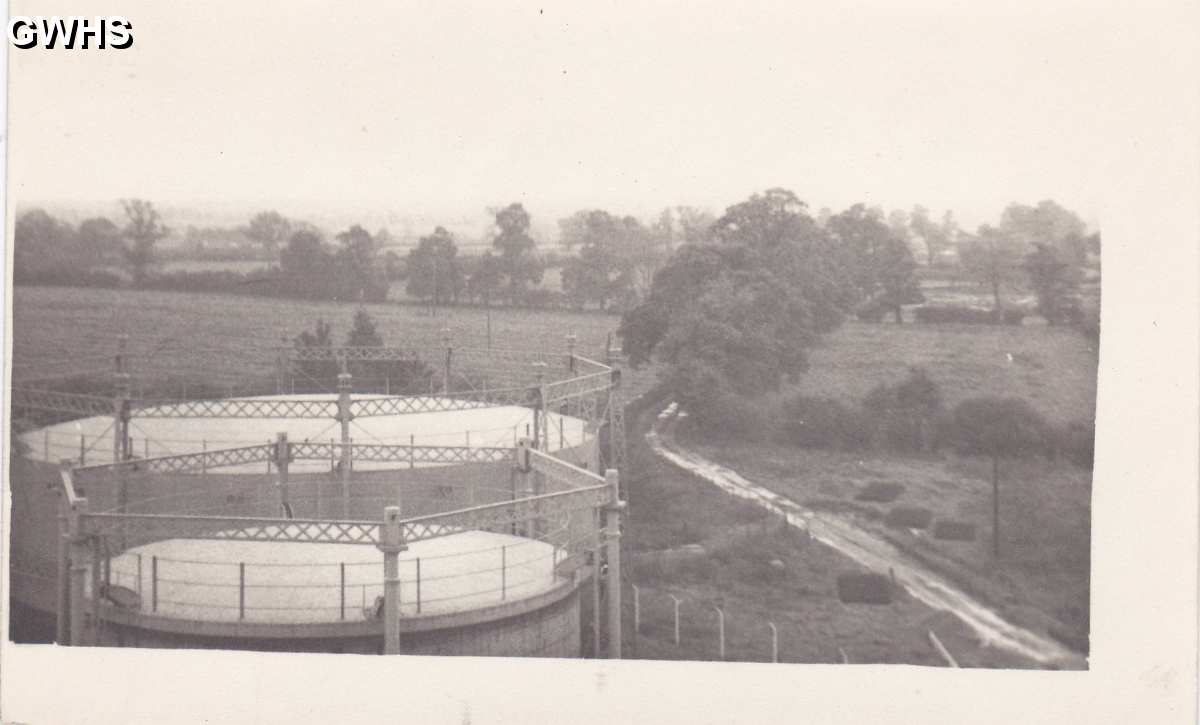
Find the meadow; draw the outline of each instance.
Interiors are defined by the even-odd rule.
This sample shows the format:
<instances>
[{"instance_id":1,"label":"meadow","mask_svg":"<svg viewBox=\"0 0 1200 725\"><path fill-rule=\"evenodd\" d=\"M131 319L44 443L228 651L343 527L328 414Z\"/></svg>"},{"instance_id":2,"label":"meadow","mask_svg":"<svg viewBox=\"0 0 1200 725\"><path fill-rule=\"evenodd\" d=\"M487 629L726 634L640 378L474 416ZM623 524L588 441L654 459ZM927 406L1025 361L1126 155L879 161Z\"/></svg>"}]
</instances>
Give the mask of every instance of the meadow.
<instances>
[{"instance_id":1,"label":"meadow","mask_svg":"<svg viewBox=\"0 0 1200 725\"><path fill-rule=\"evenodd\" d=\"M1086 652L1089 619L1091 470L1065 461L1033 457L1002 463L1000 489L1001 559L991 556L991 462L943 451L935 454L907 454L878 450L842 451L796 447L777 434L746 441L705 437L692 430L686 438L697 451L786 496L811 507L841 512L920 558L1014 621L1046 632ZM850 322L828 337L811 353L810 366L793 388L806 394L832 397L854 407L874 385L900 381L910 365L923 367L940 389L947 409L968 397L991 395L1021 397L1056 425L1095 419L1097 354L1091 341L1074 329L1028 324L1023 326L879 324ZM934 538L931 529L890 526L886 517L897 507L916 507L930 511L935 520L959 521L975 527L974 541L953 541ZM874 483L901 486L899 498L885 503L865 501L859 495Z\"/></svg>"},{"instance_id":2,"label":"meadow","mask_svg":"<svg viewBox=\"0 0 1200 725\"><path fill-rule=\"evenodd\" d=\"M357 308L370 313L386 345L419 347L440 346L447 327L455 345L485 348L488 344L488 310L460 307L430 309L414 305L345 303L163 291L19 286L13 287L12 322L14 381L30 376L89 369L110 370L118 334L129 334L131 349L145 373L231 384L273 376L276 347L288 344L301 332L312 329L319 318L331 324L335 343L343 342ZM566 335L577 335L577 353L592 357L603 356L610 334L614 341L618 317L566 311L493 308L490 312L491 342L495 348L566 350Z\"/></svg>"}]
</instances>

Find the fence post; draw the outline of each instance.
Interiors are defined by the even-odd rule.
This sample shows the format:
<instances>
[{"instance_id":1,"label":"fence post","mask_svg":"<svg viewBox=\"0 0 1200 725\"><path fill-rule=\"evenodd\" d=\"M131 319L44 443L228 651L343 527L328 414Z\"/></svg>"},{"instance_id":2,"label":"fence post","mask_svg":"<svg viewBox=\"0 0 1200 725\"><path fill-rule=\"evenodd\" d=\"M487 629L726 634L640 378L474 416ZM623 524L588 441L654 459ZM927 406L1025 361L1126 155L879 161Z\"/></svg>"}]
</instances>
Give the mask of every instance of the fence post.
<instances>
[{"instance_id":1,"label":"fence post","mask_svg":"<svg viewBox=\"0 0 1200 725\"><path fill-rule=\"evenodd\" d=\"M339 567L340 580L339 584L340 606L340 619L345 621L346 582L345 571L346 573L345 562L340 562Z\"/></svg>"},{"instance_id":2,"label":"fence post","mask_svg":"<svg viewBox=\"0 0 1200 725\"><path fill-rule=\"evenodd\" d=\"M681 600L673 594L668 596L673 600L674 612L674 642L677 647L680 643L679 609Z\"/></svg>"},{"instance_id":3,"label":"fence post","mask_svg":"<svg viewBox=\"0 0 1200 725\"><path fill-rule=\"evenodd\" d=\"M202 447L201 470L201 475L206 477L207 473L207 443L205 439L202 439Z\"/></svg>"},{"instance_id":4,"label":"fence post","mask_svg":"<svg viewBox=\"0 0 1200 725\"><path fill-rule=\"evenodd\" d=\"M774 663L778 663L778 631L776 625L772 622L768 621L767 623L771 631L772 639L772 657L771 661Z\"/></svg>"},{"instance_id":5,"label":"fence post","mask_svg":"<svg viewBox=\"0 0 1200 725\"><path fill-rule=\"evenodd\" d=\"M86 451L85 434L81 431L79 435L79 456L80 466L86 465Z\"/></svg>"},{"instance_id":6,"label":"fence post","mask_svg":"<svg viewBox=\"0 0 1200 725\"><path fill-rule=\"evenodd\" d=\"M384 555L384 654L400 654L399 608L400 584L398 554L407 548L403 542L403 534L400 522L400 506L387 506L384 512L384 520L379 529L379 548Z\"/></svg>"},{"instance_id":7,"label":"fence post","mask_svg":"<svg viewBox=\"0 0 1200 725\"><path fill-rule=\"evenodd\" d=\"M142 553L136 554L137 578L136 589L139 599L139 606L140 604L141 598L143 591L142 576L143 578Z\"/></svg>"},{"instance_id":8,"label":"fence post","mask_svg":"<svg viewBox=\"0 0 1200 725\"><path fill-rule=\"evenodd\" d=\"M573 332L566 335L567 353L567 370L573 373L576 369L575 348L577 340L577 336Z\"/></svg>"},{"instance_id":9,"label":"fence post","mask_svg":"<svg viewBox=\"0 0 1200 725\"><path fill-rule=\"evenodd\" d=\"M443 375L443 394L449 393L451 385L452 359L453 350L451 342L450 331L449 326L442 329L445 351L445 355Z\"/></svg>"},{"instance_id":10,"label":"fence post","mask_svg":"<svg viewBox=\"0 0 1200 725\"><path fill-rule=\"evenodd\" d=\"M100 642L100 613L102 572L100 539L97 535L90 538L91 560L90 576L91 582L91 620L92 626L89 639L91 644L99 646Z\"/></svg>"},{"instance_id":11,"label":"fence post","mask_svg":"<svg viewBox=\"0 0 1200 725\"><path fill-rule=\"evenodd\" d=\"M245 562L239 562L239 620L243 620L245 617Z\"/></svg>"},{"instance_id":12,"label":"fence post","mask_svg":"<svg viewBox=\"0 0 1200 725\"><path fill-rule=\"evenodd\" d=\"M88 569L86 561L88 548L82 525L81 516L87 513L88 503L86 498L78 498L70 509L68 515L68 525L70 538L69 555L70 559L69 570L70 581L69 608L70 645L82 647L85 643L85 597L84 593Z\"/></svg>"},{"instance_id":13,"label":"fence post","mask_svg":"<svg viewBox=\"0 0 1200 725\"><path fill-rule=\"evenodd\" d=\"M157 556L152 556L151 566L152 590L152 612L157 612L158 594L158 563Z\"/></svg>"},{"instance_id":14,"label":"fence post","mask_svg":"<svg viewBox=\"0 0 1200 725\"><path fill-rule=\"evenodd\" d=\"M610 490L609 502L604 508L605 518L604 525L608 568L606 580L606 590L608 598L608 618L609 656L613 659L621 659L621 597L620 574L620 513L624 505L619 496L619 475L616 469L610 468L605 471L605 478Z\"/></svg>"},{"instance_id":15,"label":"fence post","mask_svg":"<svg viewBox=\"0 0 1200 725\"><path fill-rule=\"evenodd\" d=\"M416 593L416 610L419 615L421 611L421 566L420 559L418 556L415 561Z\"/></svg>"},{"instance_id":16,"label":"fence post","mask_svg":"<svg viewBox=\"0 0 1200 725\"><path fill-rule=\"evenodd\" d=\"M719 659L723 661L725 658L725 616L723 610L719 607L714 607L718 615L718 627L719 649Z\"/></svg>"},{"instance_id":17,"label":"fence post","mask_svg":"<svg viewBox=\"0 0 1200 725\"><path fill-rule=\"evenodd\" d=\"M502 600L506 600L506 552L507 546L501 546L501 595Z\"/></svg>"},{"instance_id":18,"label":"fence post","mask_svg":"<svg viewBox=\"0 0 1200 725\"><path fill-rule=\"evenodd\" d=\"M412 470L415 466L415 434L410 434L409 455L409 469Z\"/></svg>"},{"instance_id":19,"label":"fence post","mask_svg":"<svg viewBox=\"0 0 1200 725\"><path fill-rule=\"evenodd\" d=\"M349 518L349 491L351 456L350 444L351 400L352 377L347 370L343 359L343 370L338 376L338 418L341 428L341 438L340 477L342 488L342 512L343 518Z\"/></svg>"},{"instance_id":20,"label":"fence post","mask_svg":"<svg viewBox=\"0 0 1200 725\"><path fill-rule=\"evenodd\" d=\"M634 621L634 632L635 636L640 633L640 595L639 589L638 585L630 584L633 595Z\"/></svg>"}]
</instances>

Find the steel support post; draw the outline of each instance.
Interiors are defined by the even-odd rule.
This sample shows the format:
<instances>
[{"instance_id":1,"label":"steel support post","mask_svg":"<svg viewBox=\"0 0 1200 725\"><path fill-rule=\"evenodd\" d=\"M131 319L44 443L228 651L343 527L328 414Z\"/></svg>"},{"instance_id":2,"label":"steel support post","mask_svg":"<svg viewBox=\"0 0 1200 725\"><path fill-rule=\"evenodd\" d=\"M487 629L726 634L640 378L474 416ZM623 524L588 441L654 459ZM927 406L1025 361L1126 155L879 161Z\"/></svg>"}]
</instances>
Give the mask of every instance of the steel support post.
<instances>
[{"instance_id":1,"label":"steel support post","mask_svg":"<svg viewBox=\"0 0 1200 725\"><path fill-rule=\"evenodd\" d=\"M293 518L289 505L289 465L292 460L287 432L278 432L275 447L275 462L277 473L278 501L281 513L284 517Z\"/></svg>"},{"instance_id":2,"label":"steel support post","mask_svg":"<svg viewBox=\"0 0 1200 725\"><path fill-rule=\"evenodd\" d=\"M70 579L69 608L70 644L74 646L82 646L86 643L85 624L85 591L88 568L87 564L88 548L82 527L81 516L87 512L87 498L81 498L68 510L69 550L69 575Z\"/></svg>"},{"instance_id":3,"label":"steel support post","mask_svg":"<svg viewBox=\"0 0 1200 725\"><path fill-rule=\"evenodd\" d=\"M384 553L384 654L400 654L399 604L400 596L399 553L405 550L400 523L400 506L387 506L384 513L384 520L380 527L378 548Z\"/></svg>"},{"instance_id":4,"label":"steel support post","mask_svg":"<svg viewBox=\"0 0 1200 725\"><path fill-rule=\"evenodd\" d=\"M70 645L69 614L68 609L70 600L69 549L70 544L69 519L65 494L59 492L58 518L59 531L57 556L58 560L57 595L56 628L56 640L59 645Z\"/></svg>"},{"instance_id":5,"label":"steel support post","mask_svg":"<svg viewBox=\"0 0 1200 725\"><path fill-rule=\"evenodd\" d=\"M606 589L608 601L608 617L609 659L621 659L621 592L620 569L620 512L624 505L619 496L619 476L617 470L609 468L605 473L605 478L610 488L610 500L605 509L605 540L607 552L607 572Z\"/></svg>"},{"instance_id":6,"label":"steel support post","mask_svg":"<svg viewBox=\"0 0 1200 725\"><path fill-rule=\"evenodd\" d=\"M343 370L338 376L338 419L341 431L340 479L342 490L342 518L349 518L349 487L351 472L350 424L352 419L351 403L352 377L343 366Z\"/></svg>"}]
</instances>

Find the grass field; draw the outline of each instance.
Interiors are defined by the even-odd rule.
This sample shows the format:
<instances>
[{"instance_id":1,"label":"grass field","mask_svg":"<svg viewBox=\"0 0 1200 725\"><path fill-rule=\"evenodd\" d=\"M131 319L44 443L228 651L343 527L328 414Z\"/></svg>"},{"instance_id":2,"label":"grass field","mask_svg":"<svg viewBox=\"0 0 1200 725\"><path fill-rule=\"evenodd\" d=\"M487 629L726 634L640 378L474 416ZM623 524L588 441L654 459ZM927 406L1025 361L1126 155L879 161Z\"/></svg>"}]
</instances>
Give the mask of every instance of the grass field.
<instances>
[{"instance_id":1,"label":"grass field","mask_svg":"<svg viewBox=\"0 0 1200 725\"><path fill-rule=\"evenodd\" d=\"M1029 667L1030 663L1003 651L982 645L958 618L930 608L902 593L888 605L844 604L837 596L836 579L840 573L862 571L858 565L795 528L783 528L756 505L737 499L657 458L638 435L630 438L633 479L628 485L629 506L624 545L629 561L625 573L640 590L642 629L636 639L626 626L626 656L653 659L717 659L717 605L726 612L726 660L770 662L770 621L778 627L780 661L840 663L843 652L852 663L907 663L939 666L944 664L927 638L932 629L963 666L998 667ZM648 553L690 545L702 545L705 552L674 564L638 563ZM673 595L680 598L681 645L674 644ZM640 417L636 430L644 430L653 411Z\"/></svg>"},{"instance_id":2,"label":"grass field","mask_svg":"<svg viewBox=\"0 0 1200 725\"><path fill-rule=\"evenodd\" d=\"M922 366L940 387L948 408L968 397L983 395L1014 396L1024 398L1049 419L1056 422L1093 419L1095 411L1097 355L1092 342L1073 329L1041 325L1007 326L943 324L874 324L851 321L826 338L811 352L809 368L795 388L808 394L838 398L848 404L858 404L873 386L902 380L910 366Z\"/></svg>"},{"instance_id":3,"label":"grass field","mask_svg":"<svg viewBox=\"0 0 1200 725\"><path fill-rule=\"evenodd\" d=\"M273 375L274 347L287 344L302 331L311 330L318 318L331 323L336 343L344 340L358 306L354 304L177 292L18 286L13 288L12 325L14 381L29 375L90 368L109 371L118 333L129 333L131 352L143 356L150 374L169 374L229 383ZM602 356L609 334L614 334L619 320L613 316L553 310L522 310L498 308L491 310L492 345L499 348L566 350L566 334L575 333L579 355ZM443 328L449 328L455 345L479 347L487 346L487 311L476 308L439 308L434 316L422 307L385 304L362 305L373 318L386 344L398 346L441 346Z\"/></svg>"},{"instance_id":4,"label":"grass field","mask_svg":"<svg viewBox=\"0 0 1200 725\"><path fill-rule=\"evenodd\" d=\"M1089 608L1091 471L1063 461L1035 459L1004 463L1000 488L1002 556L998 562L990 553L992 488L990 462L953 456L908 456L885 452L846 452L798 448L779 441L744 442L703 440L692 433L688 442L701 453L796 501L845 513L922 559L1019 624L1026 624L1086 650ZM811 354L811 368L796 387L808 394L834 397L855 406L873 385L900 380L909 365L923 366L941 389L948 408L967 397L985 394L1022 397L1055 423L1094 419L1097 359L1089 341L1076 331L1045 326L898 325L850 322L829 337ZM916 506L931 510L936 518L975 524L977 540L966 542L939 540L926 533L887 526L883 520L895 506ZM881 482L903 485L901 497L887 504L858 501L855 496L868 485Z\"/></svg>"}]
</instances>

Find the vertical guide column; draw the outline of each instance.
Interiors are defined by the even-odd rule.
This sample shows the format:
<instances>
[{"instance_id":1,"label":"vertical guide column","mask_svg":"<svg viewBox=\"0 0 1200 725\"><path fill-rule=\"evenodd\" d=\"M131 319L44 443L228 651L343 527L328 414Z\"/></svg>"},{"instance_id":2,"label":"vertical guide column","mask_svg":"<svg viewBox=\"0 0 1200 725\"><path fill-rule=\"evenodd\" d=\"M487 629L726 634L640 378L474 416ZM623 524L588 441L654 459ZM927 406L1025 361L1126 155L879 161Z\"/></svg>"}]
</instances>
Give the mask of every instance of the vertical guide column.
<instances>
[{"instance_id":1,"label":"vertical guide column","mask_svg":"<svg viewBox=\"0 0 1200 725\"><path fill-rule=\"evenodd\" d=\"M384 513L384 520L380 527L378 548L384 553L384 654L400 654L399 608L400 586L398 555L407 548L404 544L400 520L401 511L399 506L387 506Z\"/></svg>"},{"instance_id":2,"label":"vertical guide column","mask_svg":"<svg viewBox=\"0 0 1200 725\"><path fill-rule=\"evenodd\" d=\"M78 498L68 509L69 553L69 613L70 643L73 647L86 645L85 612L85 589L88 570L87 561L89 552L86 538L83 530L81 516L87 513L88 503L86 498Z\"/></svg>"},{"instance_id":3,"label":"vertical guide column","mask_svg":"<svg viewBox=\"0 0 1200 725\"><path fill-rule=\"evenodd\" d=\"M605 479L610 489L609 503L604 507L604 526L607 563L607 574L606 578L608 653L610 659L620 659L622 631L621 624L620 535L620 512L626 504L619 499L619 477L616 469L608 468L605 473Z\"/></svg>"},{"instance_id":4,"label":"vertical guide column","mask_svg":"<svg viewBox=\"0 0 1200 725\"><path fill-rule=\"evenodd\" d=\"M289 519L293 517L289 501L288 489L289 485L289 465L292 460L287 432L278 432L274 455L277 474L278 499L281 515Z\"/></svg>"},{"instance_id":5,"label":"vertical guide column","mask_svg":"<svg viewBox=\"0 0 1200 725\"><path fill-rule=\"evenodd\" d=\"M342 518L349 518L349 485L351 473L351 456L350 437L352 377L348 371L345 359L342 359L342 371L338 376L338 419L341 429L341 452L339 464L342 493Z\"/></svg>"}]
</instances>

